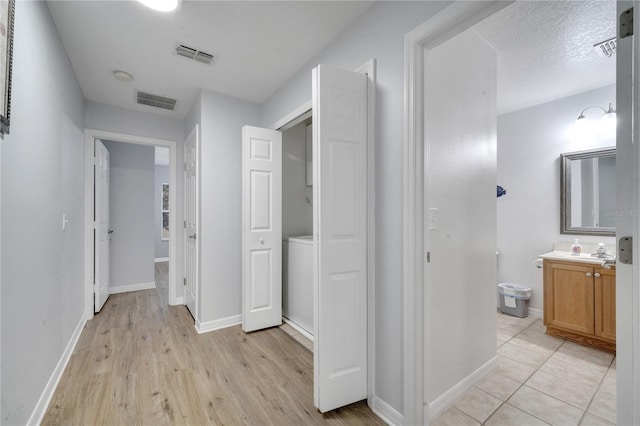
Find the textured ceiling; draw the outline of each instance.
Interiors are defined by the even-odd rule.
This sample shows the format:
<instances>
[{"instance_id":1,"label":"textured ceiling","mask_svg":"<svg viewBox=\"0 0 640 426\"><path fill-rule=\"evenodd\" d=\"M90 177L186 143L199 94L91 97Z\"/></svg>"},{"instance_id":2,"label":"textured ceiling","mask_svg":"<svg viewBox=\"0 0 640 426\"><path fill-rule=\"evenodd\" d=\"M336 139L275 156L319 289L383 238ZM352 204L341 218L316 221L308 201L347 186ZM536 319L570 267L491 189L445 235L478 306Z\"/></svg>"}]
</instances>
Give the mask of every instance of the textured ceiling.
<instances>
[{"instance_id":1,"label":"textured ceiling","mask_svg":"<svg viewBox=\"0 0 640 426\"><path fill-rule=\"evenodd\" d=\"M179 11L168 14L154 12L134 1L77 1L49 0L48 5L86 98L93 101L134 109L180 117L185 115L200 87L253 102L263 102L367 9L374 2L352 1L184 1ZM518 1L473 27L498 51L498 108L500 113L508 112L615 83L615 56L609 59L598 56L592 45L615 35L615 1L610 0L584 1ZM179 99L177 112L169 112L134 104L134 89ZM208 66L174 55L178 42L215 54L218 58L213 65ZM117 82L112 75L114 69L122 69L134 75L135 81L128 83Z\"/></svg>"},{"instance_id":2,"label":"textured ceiling","mask_svg":"<svg viewBox=\"0 0 640 426\"><path fill-rule=\"evenodd\" d=\"M520 1L509 6L473 27L498 51L498 103L499 113L505 113L615 83L615 55L610 58L600 57L593 48L594 44L616 35L616 1L599 1Z\"/></svg>"},{"instance_id":3,"label":"textured ceiling","mask_svg":"<svg viewBox=\"0 0 640 426\"><path fill-rule=\"evenodd\" d=\"M186 115L199 87L252 102L263 102L374 3L369 1L183 1L179 10L168 14L149 10L136 1L77 1L49 0L47 4L86 98L93 101L144 111L180 117ZM178 99L177 112L169 112L134 104L134 89ZM179 42L218 56L213 65L206 65L175 55L175 49ZM116 69L125 70L134 76L134 82L122 83L115 80L111 74Z\"/></svg>"}]
</instances>

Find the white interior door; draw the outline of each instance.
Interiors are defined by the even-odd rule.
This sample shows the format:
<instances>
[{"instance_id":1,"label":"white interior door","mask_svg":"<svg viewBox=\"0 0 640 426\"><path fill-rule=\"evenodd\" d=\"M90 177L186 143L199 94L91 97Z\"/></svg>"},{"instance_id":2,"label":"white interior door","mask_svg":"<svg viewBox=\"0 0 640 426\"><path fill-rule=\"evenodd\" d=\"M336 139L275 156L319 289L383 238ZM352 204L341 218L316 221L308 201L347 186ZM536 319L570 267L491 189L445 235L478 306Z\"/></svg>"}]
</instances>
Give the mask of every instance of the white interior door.
<instances>
[{"instance_id":1,"label":"white interior door","mask_svg":"<svg viewBox=\"0 0 640 426\"><path fill-rule=\"evenodd\" d=\"M185 196L184 221L185 219L184 268L185 273L184 282L184 298L185 304L194 318L197 318L197 291L199 284L199 243L198 239L199 229L199 182L198 178L199 174L199 151L200 147L198 126L196 125L187 138L184 145Z\"/></svg>"},{"instance_id":2,"label":"white interior door","mask_svg":"<svg viewBox=\"0 0 640 426\"><path fill-rule=\"evenodd\" d=\"M638 164L640 164L640 150L638 146L638 132L640 128L640 115L637 110L640 100L637 85L640 80L640 56L638 51L640 44L637 29L632 36L624 37L619 27L616 52L617 60L616 101L617 105L617 125L616 146L617 192L616 237L618 242L621 238L633 236L633 264L623 263L619 256L616 266L616 274L617 396L617 424L640 424L640 334L640 293L639 289L640 275L638 265L639 257L640 227L638 212L640 208L638 180ZM627 10L633 7L634 25L640 22L640 1L624 1L618 3L618 17L624 15Z\"/></svg>"},{"instance_id":3,"label":"white interior door","mask_svg":"<svg viewBox=\"0 0 640 426\"><path fill-rule=\"evenodd\" d=\"M109 217L110 201L109 193L110 189L110 157L109 152L101 141L95 139L95 226L94 230L95 260L94 311L96 313L100 311L110 294L110 275L109 271L110 265L110 234L111 234Z\"/></svg>"},{"instance_id":4,"label":"white interior door","mask_svg":"<svg viewBox=\"0 0 640 426\"><path fill-rule=\"evenodd\" d=\"M243 319L242 324L243 330L247 332L280 325L282 320L282 139L281 132L249 126L243 126L242 163L243 231L242 242Z\"/></svg>"},{"instance_id":5,"label":"white interior door","mask_svg":"<svg viewBox=\"0 0 640 426\"><path fill-rule=\"evenodd\" d=\"M316 333L314 337L314 400L321 413L367 398L367 77L361 74L321 65L313 71L313 92L314 188L314 235L315 239L314 286L315 295L314 326Z\"/></svg>"}]
</instances>

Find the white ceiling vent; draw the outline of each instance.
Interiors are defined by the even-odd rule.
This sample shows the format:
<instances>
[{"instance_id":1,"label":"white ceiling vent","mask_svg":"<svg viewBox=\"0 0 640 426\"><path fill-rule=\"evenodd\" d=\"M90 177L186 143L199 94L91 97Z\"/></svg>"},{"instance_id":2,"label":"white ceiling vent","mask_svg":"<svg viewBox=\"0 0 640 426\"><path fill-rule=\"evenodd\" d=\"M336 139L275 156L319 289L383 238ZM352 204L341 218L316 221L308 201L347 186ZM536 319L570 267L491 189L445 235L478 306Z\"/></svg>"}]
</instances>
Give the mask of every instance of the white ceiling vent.
<instances>
[{"instance_id":1,"label":"white ceiling vent","mask_svg":"<svg viewBox=\"0 0 640 426\"><path fill-rule=\"evenodd\" d=\"M206 64L211 64L214 59L214 55L210 54L181 44L176 47L176 53L181 56Z\"/></svg>"},{"instance_id":2,"label":"white ceiling vent","mask_svg":"<svg viewBox=\"0 0 640 426\"><path fill-rule=\"evenodd\" d=\"M150 106L167 110L174 111L176 107L177 103L176 99L169 98L161 96L155 95L140 91L136 91L136 102L139 104Z\"/></svg>"},{"instance_id":3,"label":"white ceiling vent","mask_svg":"<svg viewBox=\"0 0 640 426\"><path fill-rule=\"evenodd\" d=\"M615 53L616 49L616 37L609 39L596 44L593 46L597 53L602 57L609 58Z\"/></svg>"}]
</instances>

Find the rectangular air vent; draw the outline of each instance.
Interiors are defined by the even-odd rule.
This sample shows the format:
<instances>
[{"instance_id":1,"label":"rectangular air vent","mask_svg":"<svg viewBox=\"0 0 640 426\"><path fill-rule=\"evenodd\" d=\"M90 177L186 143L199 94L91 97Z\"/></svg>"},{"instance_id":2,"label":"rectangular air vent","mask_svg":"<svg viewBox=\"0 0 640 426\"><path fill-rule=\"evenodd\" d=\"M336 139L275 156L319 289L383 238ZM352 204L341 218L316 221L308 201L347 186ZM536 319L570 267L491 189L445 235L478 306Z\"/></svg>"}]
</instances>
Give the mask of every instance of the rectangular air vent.
<instances>
[{"instance_id":1,"label":"rectangular air vent","mask_svg":"<svg viewBox=\"0 0 640 426\"><path fill-rule=\"evenodd\" d=\"M200 62L206 64L211 64L214 59L214 55L183 45L178 45L176 49L176 53L181 56Z\"/></svg>"},{"instance_id":2,"label":"rectangular air vent","mask_svg":"<svg viewBox=\"0 0 640 426\"><path fill-rule=\"evenodd\" d=\"M177 103L176 99L169 98L161 96L155 95L140 91L136 91L136 102L139 104L150 106L167 110L174 111L176 107Z\"/></svg>"},{"instance_id":3,"label":"rectangular air vent","mask_svg":"<svg viewBox=\"0 0 640 426\"><path fill-rule=\"evenodd\" d=\"M596 44L593 46L599 56L608 58L614 54L616 50L616 37L609 39Z\"/></svg>"}]
</instances>

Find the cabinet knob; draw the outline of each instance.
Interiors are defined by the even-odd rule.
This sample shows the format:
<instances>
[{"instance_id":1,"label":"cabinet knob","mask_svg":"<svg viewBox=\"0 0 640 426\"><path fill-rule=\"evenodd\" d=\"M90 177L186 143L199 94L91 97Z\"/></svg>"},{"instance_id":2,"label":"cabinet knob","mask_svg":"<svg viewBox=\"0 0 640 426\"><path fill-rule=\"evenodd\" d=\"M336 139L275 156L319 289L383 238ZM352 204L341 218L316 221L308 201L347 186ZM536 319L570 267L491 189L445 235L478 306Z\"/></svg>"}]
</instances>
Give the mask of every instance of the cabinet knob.
<instances>
[{"instance_id":1,"label":"cabinet knob","mask_svg":"<svg viewBox=\"0 0 640 426\"><path fill-rule=\"evenodd\" d=\"M594 274L596 278L600 277L601 275L601 274L597 272Z\"/></svg>"},{"instance_id":2,"label":"cabinet knob","mask_svg":"<svg viewBox=\"0 0 640 426\"><path fill-rule=\"evenodd\" d=\"M587 272L586 275L588 277L592 277L592 273L591 272Z\"/></svg>"}]
</instances>

